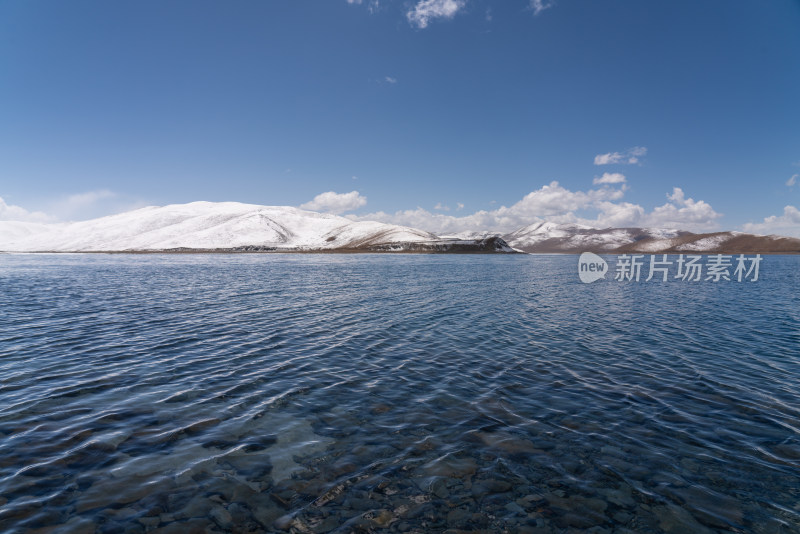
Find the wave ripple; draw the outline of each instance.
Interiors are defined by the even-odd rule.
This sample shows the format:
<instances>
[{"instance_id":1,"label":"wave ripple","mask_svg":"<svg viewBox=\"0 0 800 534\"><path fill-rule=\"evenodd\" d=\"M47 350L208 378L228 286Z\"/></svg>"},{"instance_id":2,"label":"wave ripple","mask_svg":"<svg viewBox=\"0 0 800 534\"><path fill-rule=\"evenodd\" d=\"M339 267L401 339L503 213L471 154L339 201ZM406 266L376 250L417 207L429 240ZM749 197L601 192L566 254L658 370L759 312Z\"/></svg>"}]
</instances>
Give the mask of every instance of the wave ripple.
<instances>
[{"instance_id":1,"label":"wave ripple","mask_svg":"<svg viewBox=\"0 0 800 534\"><path fill-rule=\"evenodd\" d=\"M762 280L755 284L617 283L579 284L573 256L275 255L215 256L0 255L0 530L24 532L50 528L63 532L276 531L310 532L471 530L551 533L594 528L599 532L800 532L800 295L800 258L769 256L762 265Z\"/></svg>"}]
</instances>

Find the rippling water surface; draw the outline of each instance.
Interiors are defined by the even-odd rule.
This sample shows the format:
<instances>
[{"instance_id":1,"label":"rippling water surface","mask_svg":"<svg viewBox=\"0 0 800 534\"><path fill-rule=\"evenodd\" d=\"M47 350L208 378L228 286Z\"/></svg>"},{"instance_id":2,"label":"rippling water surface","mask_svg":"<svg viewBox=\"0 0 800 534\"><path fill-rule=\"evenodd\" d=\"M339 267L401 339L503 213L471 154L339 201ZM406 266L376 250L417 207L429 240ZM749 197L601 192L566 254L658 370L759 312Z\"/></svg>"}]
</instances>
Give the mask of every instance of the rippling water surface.
<instances>
[{"instance_id":1,"label":"rippling water surface","mask_svg":"<svg viewBox=\"0 0 800 534\"><path fill-rule=\"evenodd\" d=\"M758 283L579 283L575 256L285 255L0 255L0 531L85 532L380 532L477 531L535 533L578 532L800 532L800 257L767 256Z\"/></svg>"}]
</instances>

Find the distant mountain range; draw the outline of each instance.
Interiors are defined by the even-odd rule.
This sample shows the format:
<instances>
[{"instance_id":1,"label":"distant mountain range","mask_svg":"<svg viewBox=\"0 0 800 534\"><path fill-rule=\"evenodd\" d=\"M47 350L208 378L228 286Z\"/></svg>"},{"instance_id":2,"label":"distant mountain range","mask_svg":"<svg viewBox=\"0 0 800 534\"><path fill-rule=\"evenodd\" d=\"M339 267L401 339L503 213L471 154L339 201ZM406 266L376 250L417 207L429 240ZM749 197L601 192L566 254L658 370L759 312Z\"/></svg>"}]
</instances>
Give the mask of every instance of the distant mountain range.
<instances>
[{"instance_id":1,"label":"distant mountain range","mask_svg":"<svg viewBox=\"0 0 800 534\"><path fill-rule=\"evenodd\" d=\"M599 253L800 253L800 239L727 232L700 234L671 229L619 228L598 229L574 224L536 223L507 234L492 232L471 232L440 236L413 228L377 222L360 221L288 207L262 206L230 202L195 202L161 207L148 207L116 215L80 222L47 224L15 221L0 221L0 251L9 252L252 252L284 251L289 252L433 252L476 253L576 253L589 251Z\"/></svg>"},{"instance_id":2,"label":"distant mountain range","mask_svg":"<svg viewBox=\"0 0 800 534\"><path fill-rule=\"evenodd\" d=\"M575 224L556 224L546 222L533 224L502 236L504 240L517 250L534 253L575 253L588 252L618 254L627 253L653 254L660 253L800 253L800 239L772 235L766 236L729 231L709 233L694 233L680 230L644 228L614 228L598 229Z\"/></svg>"}]
</instances>

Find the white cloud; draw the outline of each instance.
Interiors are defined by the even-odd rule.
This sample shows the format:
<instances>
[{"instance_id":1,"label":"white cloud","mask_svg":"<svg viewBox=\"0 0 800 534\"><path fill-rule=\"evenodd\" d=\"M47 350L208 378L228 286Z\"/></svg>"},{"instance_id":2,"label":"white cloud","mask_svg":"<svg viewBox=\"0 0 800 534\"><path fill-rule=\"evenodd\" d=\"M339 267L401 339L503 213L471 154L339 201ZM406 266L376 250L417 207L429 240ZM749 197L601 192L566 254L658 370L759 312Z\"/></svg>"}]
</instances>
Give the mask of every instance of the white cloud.
<instances>
[{"instance_id":1,"label":"white cloud","mask_svg":"<svg viewBox=\"0 0 800 534\"><path fill-rule=\"evenodd\" d=\"M116 194L108 190L98 190L70 195L64 199L63 204L70 207L72 209L80 209L104 199L115 197Z\"/></svg>"},{"instance_id":2,"label":"white cloud","mask_svg":"<svg viewBox=\"0 0 800 534\"><path fill-rule=\"evenodd\" d=\"M638 227L649 226L645 221L647 214L645 209L639 205L627 202L613 203L615 202L602 202L597 205L600 211L594 220L589 220L573 221L599 228L604 228L613 227L617 228L626 227Z\"/></svg>"},{"instance_id":3,"label":"white cloud","mask_svg":"<svg viewBox=\"0 0 800 534\"><path fill-rule=\"evenodd\" d=\"M388 83L391 84L395 84L397 83L397 79L389 76L387 76L383 79Z\"/></svg>"},{"instance_id":4,"label":"white cloud","mask_svg":"<svg viewBox=\"0 0 800 534\"><path fill-rule=\"evenodd\" d=\"M672 194L667 195L669 202L654 209L652 213L646 215L643 220L645 226L674 228L697 231L713 230L717 225L716 220L722 216L713 209L711 205L702 200L695 201L691 198L686 198L682 188L675 187Z\"/></svg>"},{"instance_id":5,"label":"white cloud","mask_svg":"<svg viewBox=\"0 0 800 534\"><path fill-rule=\"evenodd\" d=\"M599 154L594 157L594 165L623 164L638 164L641 158L647 154L647 147L634 147L623 152L614 152L603 154Z\"/></svg>"},{"instance_id":6,"label":"white cloud","mask_svg":"<svg viewBox=\"0 0 800 534\"><path fill-rule=\"evenodd\" d=\"M606 172L600 177L595 177L592 183L596 185L601 184L611 184L624 183L626 182L626 178L623 174L619 173L610 173Z\"/></svg>"},{"instance_id":7,"label":"white cloud","mask_svg":"<svg viewBox=\"0 0 800 534\"><path fill-rule=\"evenodd\" d=\"M393 214L388 214L381 212L369 214L356 218L362 220L378 220L420 228L438 233L483 230L509 231L545 218L573 217L571 212L588 206L597 201L612 199L623 193L608 188L604 188L587 192L573 192L561 187L556 181L530 193L510 207L502 206L491 211L483 210L468 215L456 216L428 212L422 208L399 211Z\"/></svg>"},{"instance_id":8,"label":"white cloud","mask_svg":"<svg viewBox=\"0 0 800 534\"><path fill-rule=\"evenodd\" d=\"M369 0L367 3L367 8L369 13L372 14L376 13L380 8L380 0ZM348 4L355 5L362 5L364 2L364 0L346 0Z\"/></svg>"},{"instance_id":9,"label":"white cloud","mask_svg":"<svg viewBox=\"0 0 800 534\"><path fill-rule=\"evenodd\" d=\"M437 18L443 18L448 19L454 17L457 12L465 6L465 0L421 0L410 10L406 14L407 18L411 24L419 28L426 28L431 20Z\"/></svg>"},{"instance_id":10,"label":"white cloud","mask_svg":"<svg viewBox=\"0 0 800 534\"><path fill-rule=\"evenodd\" d=\"M798 177L800 177L800 174L795 174L788 179L790 180L787 180L786 185L790 187L794 186L797 182Z\"/></svg>"},{"instance_id":11,"label":"white cloud","mask_svg":"<svg viewBox=\"0 0 800 534\"><path fill-rule=\"evenodd\" d=\"M571 191L564 188L554 181L528 194L506 211L525 217L530 215L539 216L559 216L590 207L598 202L620 199L624 195L623 191L605 187L587 191ZM498 211L507 210L502 206Z\"/></svg>"},{"instance_id":12,"label":"white cloud","mask_svg":"<svg viewBox=\"0 0 800 534\"><path fill-rule=\"evenodd\" d=\"M30 212L21 207L8 205L0 198L0 220L15 220L47 222L85 220L136 209L149 204L139 199L120 195L107 189L102 189L58 197L42 204L43 211Z\"/></svg>"},{"instance_id":13,"label":"white cloud","mask_svg":"<svg viewBox=\"0 0 800 534\"><path fill-rule=\"evenodd\" d=\"M742 226L746 232L765 234L776 234L796 237L800 237L800 210L796 207L789 205L784 207L783 215L765 217L762 223L748 223Z\"/></svg>"},{"instance_id":14,"label":"white cloud","mask_svg":"<svg viewBox=\"0 0 800 534\"><path fill-rule=\"evenodd\" d=\"M461 210L466 206L462 203L458 202L456 205L456 210Z\"/></svg>"},{"instance_id":15,"label":"white cloud","mask_svg":"<svg viewBox=\"0 0 800 534\"><path fill-rule=\"evenodd\" d=\"M345 212L354 210L365 205L367 201L366 197L362 196L358 191L352 191L348 193L338 193L332 191L319 194L313 200L301 205L300 208L313 211L319 211L336 214L340 214Z\"/></svg>"},{"instance_id":16,"label":"white cloud","mask_svg":"<svg viewBox=\"0 0 800 534\"><path fill-rule=\"evenodd\" d=\"M629 157L628 162L630 164L635 164L639 162L639 157L644 157L647 153L647 147L634 147L629 149L628 153Z\"/></svg>"},{"instance_id":17,"label":"white cloud","mask_svg":"<svg viewBox=\"0 0 800 534\"><path fill-rule=\"evenodd\" d=\"M42 212L37 211L33 212L27 210L19 206L7 204L1 196L0 199L0 221L16 221L39 222L49 222L53 219Z\"/></svg>"},{"instance_id":18,"label":"white cloud","mask_svg":"<svg viewBox=\"0 0 800 534\"><path fill-rule=\"evenodd\" d=\"M617 152L612 153L608 153L604 154L596 155L594 159L594 165L603 165L619 163L623 161L623 155Z\"/></svg>"},{"instance_id":19,"label":"white cloud","mask_svg":"<svg viewBox=\"0 0 800 534\"><path fill-rule=\"evenodd\" d=\"M541 12L549 8L553 7L554 3L550 1L546 0L530 0L530 7L533 11L535 16Z\"/></svg>"},{"instance_id":20,"label":"white cloud","mask_svg":"<svg viewBox=\"0 0 800 534\"><path fill-rule=\"evenodd\" d=\"M448 211L450 211L450 207L442 204L443 203L439 202L434 207L435 210Z\"/></svg>"},{"instance_id":21,"label":"white cloud","mask_svg":"<svg viewBox=\"0 0 800 534\"><path fill-rule=\"evenodd\" d=\"M712 231L717 225L716 220L721 216L706 202L687 198L680 188L675 188L668 198L668 202L649 212L639 205L622 201L625 192L624 187L618 189L607 185L586 191L570 191L556 182L551 183L531 192L509 207L503 206L490 210L483 210L467 215L454 215L430 212L420 207L412 210L402 210L391 214L383 212L372 213L361 216L347 216L353 220L375 220L414 227L440 234L455 233L466 231L489 231L508 232L536 222L549 221L560 223L578 223L600 228L613 227L670 227L694 231Z\"/></svg>"},{"instance_id":22,"label":"white cloud","mask_svg":"<svg viewBox=\"0 0 800 534\"><path fill-rule=\"evenodd\" d=\"M131 206L142 207L141 202L131 201L131 199L122 199L115 193L106 189L102 189L69 195L61 198L52 203L47 209L57 220L84 220L113 213L117 213L131 209Z\"/></svg>"}]
</instances>

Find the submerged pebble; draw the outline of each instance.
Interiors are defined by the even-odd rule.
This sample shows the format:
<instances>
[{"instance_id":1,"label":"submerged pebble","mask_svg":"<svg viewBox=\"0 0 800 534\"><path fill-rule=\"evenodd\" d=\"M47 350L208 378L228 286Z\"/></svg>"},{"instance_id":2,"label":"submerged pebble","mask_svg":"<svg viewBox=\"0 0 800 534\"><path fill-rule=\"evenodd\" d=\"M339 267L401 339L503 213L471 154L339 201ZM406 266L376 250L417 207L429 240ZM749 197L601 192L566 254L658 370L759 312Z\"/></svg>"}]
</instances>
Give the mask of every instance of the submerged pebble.
<instances>
[{"instance_id":1,"label":"submerged pebble","mask_svg":"<svg viewBox=\"0 0 800 534\"><path fill-rule=\"evenodd\" d=\"M15 532L333 532L686 533L752 532L766 534L800 531L797 485L800 449L790 430L798 421L800 363L786 356L796 349L797 318L792 297L798 259L774 259L775 290L768 297L744 286L615 286L613 294L592 293L600 286L577 286L566 278L575 269L568 257L470 258L399 256L328 257L275 255L238 257L121 257L3 259L0 336L0 530ZM61 289L45 294L34 290L42 282ZM744 329L743 314L731 302L751 311Z\"/></svg>"}]
</instances>

